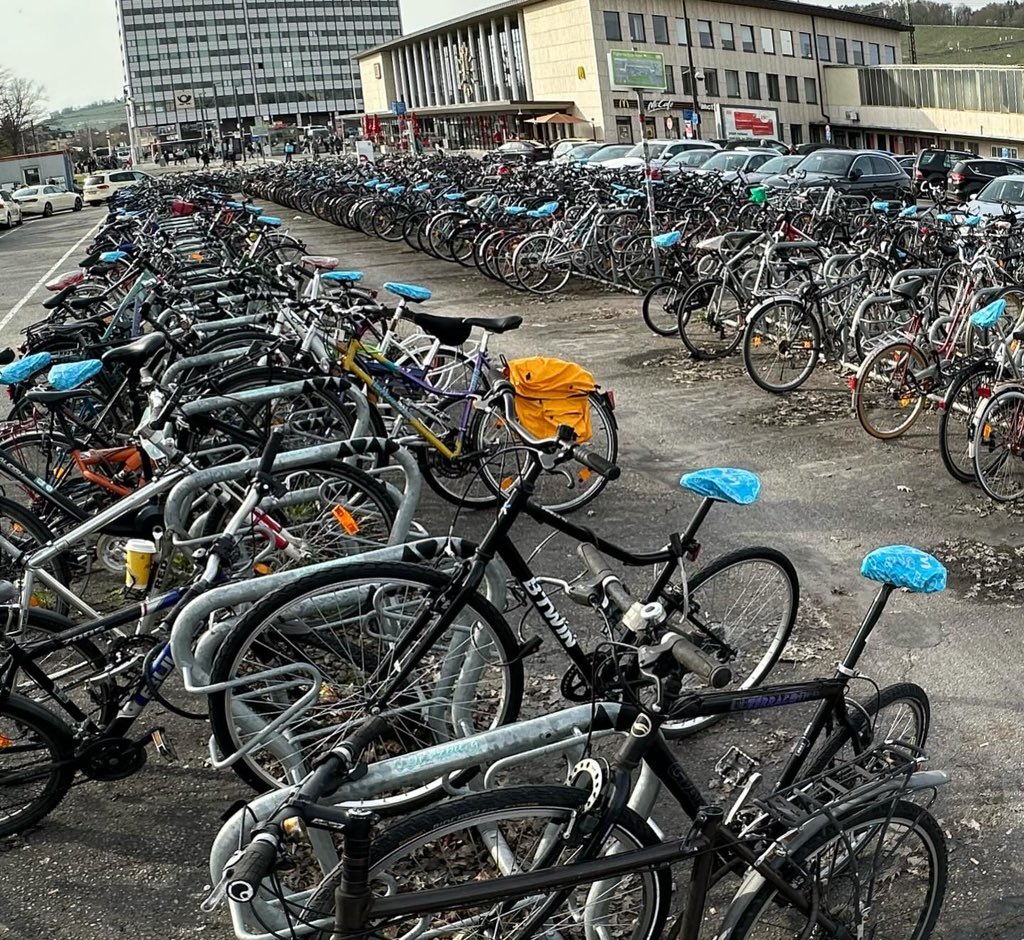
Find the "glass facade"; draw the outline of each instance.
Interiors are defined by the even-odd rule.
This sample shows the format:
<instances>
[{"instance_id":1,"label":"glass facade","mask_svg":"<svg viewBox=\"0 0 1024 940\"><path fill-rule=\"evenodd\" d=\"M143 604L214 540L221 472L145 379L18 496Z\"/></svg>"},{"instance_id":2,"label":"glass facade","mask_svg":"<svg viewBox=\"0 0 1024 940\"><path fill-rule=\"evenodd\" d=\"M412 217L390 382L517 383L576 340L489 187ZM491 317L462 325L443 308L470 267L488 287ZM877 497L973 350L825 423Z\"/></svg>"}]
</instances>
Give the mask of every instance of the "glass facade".
<instances>
[{"instance_id":1,"label":"glass facade","mask_svg":"<svg viewBox=\"0 0 1024 940\"><path fill-rule=\"evenodd\" d=\"M865 68L858 70L861 103L866 106L878 106L920 108L945 108L961 111L986 111L1000 113L1024 113L1024 70L969 68L922 68L905 70L892 70Z\"/></svg>"},{"instance_id":2,"label":"glass facade","mask_svg":"<svg viewBox=\"0 0 1024 940\"><path fill-rule=\"evenodd\" d=\"M361 49L399 37L401 30L397 0L164 0L117 0L125 77L139 128L174 127L177 134L183 125L234 127L239 116L249 126L263 119L291 124L332 123L334 115L362 110L358 65L352 58Z\"/></svg>"}]
</instances>

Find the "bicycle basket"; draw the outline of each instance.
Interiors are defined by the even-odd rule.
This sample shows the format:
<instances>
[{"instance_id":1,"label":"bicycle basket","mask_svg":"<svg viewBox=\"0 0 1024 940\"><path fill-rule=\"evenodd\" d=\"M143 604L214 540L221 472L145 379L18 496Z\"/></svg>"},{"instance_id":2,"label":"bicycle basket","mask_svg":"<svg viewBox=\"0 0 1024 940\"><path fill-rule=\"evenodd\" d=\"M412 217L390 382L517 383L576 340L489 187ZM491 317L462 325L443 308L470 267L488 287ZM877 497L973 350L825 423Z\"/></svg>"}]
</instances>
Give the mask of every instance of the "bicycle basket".
<instances>
[{"instance_id":1,"label":"bicycle basket","mask_svg":"<svg viewBox=\"0 0 1024 940\"><path fill-rule=\"evenodd\" d=\"M589 441L592 435L589 393L597 389L593 375L578 364L548 357L531 357L509 361L507 367L508 378L514 387L516 414L519 421L530 433L539 438L554 438L559 425L567 425L573 428L580 442Z\"/></svg>"}]
</instances>

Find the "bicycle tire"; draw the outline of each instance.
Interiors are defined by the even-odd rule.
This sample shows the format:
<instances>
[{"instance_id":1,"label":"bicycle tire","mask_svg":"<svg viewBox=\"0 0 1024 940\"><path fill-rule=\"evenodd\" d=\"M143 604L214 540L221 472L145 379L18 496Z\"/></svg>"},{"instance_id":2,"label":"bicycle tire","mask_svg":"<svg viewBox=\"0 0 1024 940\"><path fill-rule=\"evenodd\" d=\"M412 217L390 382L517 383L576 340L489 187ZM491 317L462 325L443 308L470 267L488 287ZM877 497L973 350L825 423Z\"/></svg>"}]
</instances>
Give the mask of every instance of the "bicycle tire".
<instances>
[{"instance_id":1,"label":"bicycle tire","mask_svg":"<svg viewBox=\"0 0 1024 940\"><path fill-rule=\"evenodd\" d=\"M695 359L704 361L721 358L733 352L740 342L743 334L746 302L734 288L719 279L711 278L695 282L680 299L678 311L678 330L682 343ZM722 314L720 309L726 301L727 297L737 322L733 323L729 316Z\"/></svg>"},{"instance_id":2,"label":"bicycle tire","mask_svg":"<svg viewBox=\"0 0 1024 940\"><path fill-rule=\"evenodd\" d=\"M930 727L930 701L924 689L913 683L898 683L886 687L863 701L857 701L848 711L860 747L864 749L889 740L904 742L924 749ZM841 727L829 734L817 753L812 749L800 774L801 778L811 778L823 773L836 763L852 760L856 753L851 732ZM887 710L893 713L893 717L884 718L880 726L878 716ZM908 713L913 721L912 729L908 728L905 717Z\"/></svg>"},{"instance_id":3,"label":"bicycle tire","mask_svg":"<svg viewBox=\"0 0 1024 940\"><path fill-rule=\"evenodd\" d=\"M74 761L74 743L70 729L40 705L15 692L0 697L0 837L15 835L36 824L56 808L70 789L75 774ZM14 788L34 781L43 782L41 793L16 812ZM31 757L32 752L46 751L45 763L37 769L31 769L37 761Z\"/></svg>"},{"instance_id":4,"label":"bicycle tire","mask_svg":"<svg viewBox=\"0 0 1024 940\"><path fill-rule=\"evenodd\" d=\"M786 298L781 298L761 306L750 318L743 333L743 360L747 374L759 388L773 394L781 394L796 390L810 378L819 359L821 348L821 330L815 313L802 303ZM786 368L792 363L795 375L788 379L784 379Z\"/></svg>"},{"instance_id":5,"label":"bicycle tire","mask_svg":"<svg viewBox=\"0 0 1024 940\"><path fill-rule=\"evenodd\" d=\"M1024 417L1024 393L1017 386L1001 390L992 396L975 422L973 464L978 483L990 498L999 502L1009 502L1024 496L1024 462L1021 458L1020 442L1022 417ZM999 418L1000 413L1009 410L1007 418Z\"/></svg>"},{"instance_id":6,"label":"bicycle tire","mask_svg":"<svg viewBox=\"0 0 1024 940\"><path fill-rule=\"evenodd\" d=\"M924 353L916 346L903 340L881 346L865 359L859 370L853 396L854 410L861 425L868 434L880 440L892 440L905 434L917 421L924 408L926 397L916 389L908 386L905 371L910 368L911 359L922 371L927 365ZM878 381L871 378L874 369L883 366L888 370ZM886 378L902 368L904 377L895 379L897 383L890 391L888 386L893 386L893 378ZM882 423L890 411L893 420Z\"/></svg>"},{"instance_id":7,"label":"bicycle tire","mask_svg":"<svg viewBox=\"0 0 1024 940\"><path fill-rule=\"evenodd\" d=\"M851 847L860 850L875 840L873 835L866 840L849 834L863 827L876 832L897 822L905 828L907 834L900 841L900 854L919 859L918 865L928 863L928 883L924 904L911 933L898 933L902 940L927 940L939 916L948 878L948 853L941 827L927 810L910 801L900 800L870 805L840 820L841 833L837 835L833 826L827 826L791 855L778 863L779 870L790 880L804 880L815 856L837 839L846 853L847 865ZM792 911L778 895L775 888L766 884L748 901L741 899L748 906L736 925L726 936L726 940L786 940L806 935L807 918ZM868 903L856 897L855 903L866 907L869 917L876 918L886 890L906 888L914 872L901 857L901 872L873 890ZM853 936L876 936L872 927L860 934L858 926L828 907L829 913ZM824 887L828 891L840 884L843 869L837 868ZM880 852L868 849L871 859L866 863L876 870L879 866ZM916 831L921 835L920 846L907 848L908 836ZM767 916L776 920L776 929L753 932L760 926L772 928L772 924L761 922ZM907 902L901 902L902 910L906 910Z\"/></svg>"},{"instance_id":8,"label":"bicycle tire","mask_svg":"<svg viewBox=\"0 0 1024 940\"><path fill-rule=\"evenodd\" d=\"M757 546L733 551L716 558L693 575L688 582L689 607L685 621L680 621L670 599L666 599L665 605L670 614L669 627L686 636L714 660L732 664L735 673L728 689L749 689L761 684L778 661L793 629L799 606L799 577L789 557L776 549ZM729 646L736 647L734 622L739 623L734 607L721 608L718 596L709 592L721 590L722 601L728 605L739 603L744 595L726 578L742 566L750 568L749 576L757 580L758 572L753 565L763 571L765 564L783 576L778 586L785 584L786 597L781 600L778 617L773 626L766 629L760 617L766 603L771 600L761 589L750 599L763 602L760 611L751 611L749 607L738 612L748 617L748 629L765 633L771 630L766 649L749 669L735 670L735 663L743 659L743 651L736 657L722 657L708 632L720 639L727 630L734 629L727 641ZM684 721L668 721L661 728L667 739L688 737L718 721L720 716L710 716ZM705 590L702 598L701 589L710 583L714 587ZM721 589L714 583L716 578L721 579ZM701 684L694 679L695 688ZM757 614L751 622L751 614Z\"/></svg>"},{"instance_id":9,"label":"bicycle tire","mask_svg":"<svg viewBox=\"0 0 1024 940\"><path fill-rule=\"evenodd\" d=\"M415 872L418 860L456 852L462 872L443 867L420 890L441 887L440 877L452 876L456 883L483 880L486 873L498 878L503 870L497 866L471 874L475 861L493 866L493 858L479 832L491 832L512 855L516 872L571 865L563 841L555 833L583 810L589 793L569 786L526 786L500 789L463 796L415 814L388 828L371 843L370 879L386 877L406 886L410 883L409 873L401 875L403 864ZM654 940L662 934L671 906L672 883L668 866L637 871L602 883L594 895L594 884L570 890L570 897L582 898L583 905L566 900L573 912L557 918L558 931L528 930L526 935L545 936L556 935L565 940L584 940L589 936L614 937L618 940ZM616 822L603 851L609 854L657 845L661 840L650 824L627 807ZM318 918L335 911L336 890L342 876L340 864L326 875L309 902L309 909ZM556 846L555 855L542 858L546 864L533 869L516 858L513 844L527 843L527 851L536 851L536 842L529 842L543 831L546 846ZM608 908L613 902L629 906L634 894L629 885L640 884L643 897L636 913L627 913L614 925L610 923ZM531 908L516 904L510 911L506 905L499 914L504 924ZM312 935L320 940L330 940L332 929ZM465 832L468 838L455 838L458 832Z\"/></svg>"},{"instance_id":10,"label":"bicycle tire","mask_svg":"<svg viewBox=\"0 0 1024 940\"><path fill-rule=\"evenodd\" d=\"M978 390L982 385L991 388L997 378L998 368L990 359L968 364L955 375L944 396L938 424L938 432L940 456L946 469L953 478L962 483L973 483L977 481L971 450L972 441L971 436L979 399Z\"/></svg>"},{"instance_id":11,"label":"bicycle tire","mask_svg":"<svg viewBox=\"0 0 1024 940\"><path fill-rule=\"evenodd\" d=\"M452 579L436 569L400 562L386 563L354 563L344 569L297 576L294 582L262 599L242 616L220 644L210 673L213 684L238 680L252 674L250 665L262 670L273 659L310 663L312 656L325 654L342 660L343 676L328 675L316 706L297 718L288 731L316 733L320 750L337 742L362 719L366 702L373 693L375 669L388 676L388 650L397 635L402 635L416 614L396 606L384 608L391 599L383 590L408 585L423 590L421 597L431 604ZM410 751L454 736L448 723L456 694L455 680L464 669L479 669L473 685L501 682L492 692L493 717L475 701L471 724L476 731L516 721L523 699L524 677L518 642L502 614L478 593L466 604L475 634L479 626L486 630L470 638L455 637L466 625L459 620L423 658L420 668L430 683L430 714L424 720L409 703L393 729L392 747L382 756L393 756L396 748ZM222 754L234 753L244 742L232 712L233 690L221 690L208 698L212 733ZM280 760L263 751L249 752L231 766L242 780L257 790L285 786ZM312 615L344 621L363 621L366 610L376 615L370 635L360 626L353 640L313 629L297 618ZM250 715L257 706L265 717L288 706L272 683L257 700L254 683L248 692L242 691ZM405 807L437 798L446 782L439 780L395 799ZM341 718L325 737L314 721ZM428 674L438 650L442 650L440 678ZM464 709L470 705L469 693L462 689L455 704ZM443 658L445 638L459 660ZM469 780L475 769L456 775L452 782ZM440 716L436 704L445 695L451 696ZM361 600L372 590L372 604L364 608ZM403 621L396 633L387 617ZM303 635L301 651L291 638ZM353 704L341 707L344 693ZM470 662L470 652L477 654L477 662Z\"/></svg>"},{"instance_id":12,"label":"bicycle tire","mask_svg":"<svg viewBox=\"0 0 1024 940\"><path fill-rule=\"evenodd\" d=\"M30 552L43 547L55 539L55 533L31 509L0 495L0 531L18 549L19 553ZM33 603L40 608L49 610L60 615L65 615L69 612L67 602L55 594L50 593L41 582L37 582L32 597ZM65 555L61 552L42 568L67 588L72 579L71 570ZM18 558L10 558L0 553L0 578L19 584L24 572Z\"/></svg>"},{"instance_id":13,"label":"bicycle tire","mask_svg":"<svg viewBox=\"0 0 1024 940\"><path fill-rule=\"evenodd\" d=\"M690 285L673 281L662 281L649 289L643 299L641 311L645 325L655 334L661 336L669 336L678 335L679 328L678 303Z\"/></svg>"}]
</instances>

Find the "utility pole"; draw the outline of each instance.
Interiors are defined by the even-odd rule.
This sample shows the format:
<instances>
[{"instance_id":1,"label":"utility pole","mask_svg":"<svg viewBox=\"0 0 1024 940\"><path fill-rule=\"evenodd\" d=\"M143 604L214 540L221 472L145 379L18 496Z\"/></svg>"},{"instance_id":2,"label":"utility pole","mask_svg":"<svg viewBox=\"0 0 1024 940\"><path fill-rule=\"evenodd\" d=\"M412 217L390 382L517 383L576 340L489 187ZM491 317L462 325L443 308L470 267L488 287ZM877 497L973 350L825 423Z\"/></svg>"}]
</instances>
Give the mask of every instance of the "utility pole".
<instances>
[{"instance_id":1,"label":"utility pole","mask_svg":"<svg viewBox=\"0 0 1024 940\"><path fill-rule=\"evenodd\" d=\"M911 11L910 0L904 0L904 6L907 23L910 29L910 43L911 63L917 65L916 36Z\"/></svg>"}]
</instances>

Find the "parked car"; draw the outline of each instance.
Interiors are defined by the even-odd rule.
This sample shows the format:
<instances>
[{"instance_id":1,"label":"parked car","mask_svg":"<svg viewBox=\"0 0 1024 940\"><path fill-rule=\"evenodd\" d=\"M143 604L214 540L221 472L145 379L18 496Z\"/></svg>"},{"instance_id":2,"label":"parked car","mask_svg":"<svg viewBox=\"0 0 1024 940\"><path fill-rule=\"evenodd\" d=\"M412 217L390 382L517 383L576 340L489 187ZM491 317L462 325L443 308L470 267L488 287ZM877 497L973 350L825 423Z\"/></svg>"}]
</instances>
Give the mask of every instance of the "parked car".
<instances>
[{"instance_id":1,"label":"parked car","mask_svg":"<svg viewBox=\"0 0 1024 940\"><path fill-rule=\"evenodd\" d=\"M785 174L769 177L763 181L764 185L776 188L807 189L830 186L845 194L876 198L898 199L909 203L914 201L914 193L910 178L895 162L891 156L878 151L818 150L804 157L796 167Z\"/></svg>"},{"instance_id":2,"label":"parked car","mask_svg":"<svg viewBox=\"0 0 1024 940\"><path fill-rule=\"evenodd\" d=\"M683 151L670 158L661 168L661 174L666 175L672 175L678 173L692 173L720 152L704 148Z\"/></svg>"},{"instance_id":3,"label":"parked car","mask_svg":"<svg viewBox=\"0 0 1024 940\"><path fill-rule=\"evenodd\" d=\"M984 217L1003 216L1004 206L1019 218L1024 217L1024 175L1015 174L996 178L988 182L973 199L969 200L965 207L969 213Z\"/></svg>"},{"instance_id":4,"label":"parked car","mask_svg":"<svg viewBox=\"0 0 1024 940\"><path fill-rule=\"evenodd\" d=\"M757 148L767 148L783 154L788 154L792 152L790 147L780 140L772 138L763 138L742 137L727 139L722 148L726 150Z\"/></svg>"},{"instance_id":5,"label":"parked car","mask_svg":"<svg viewBox=\"0 0 1024 940\"><path fill-rule=\"evenodd\" d=\"M6 229L10 229L13 226L23 224L23 216L21 208L18 202L14 200L11 191L7 189L0 189L0 222L3 222Z\"/></svg>"},{"instance_id":6,"label":"parked car","mask_svg":"<svg viewBox=\"0 0 1024 940\"><path fill-rule=\"evenodd\" d=\"M25 187L15 191L12 195L14 200L20 205L22 212L26 215L41 215L45 217L51 216L55 211L68 210L76 212L82 210L82 198L76 193L55 185L48 184Z\"/></svg>"},{"instance_id":7,"label":"parked car","mask_svg":"<svg viewBox=\"0 0 1024 940\"><path fill-rule=\"evenodd\" d=\"M704 149L719 150L718 146L708 141L688 140L648 140L646 143L651 167L660 168L669 159L676 154L691 149ZM633 146L625 156L605 163L606 168L611 169L635 168L644 166L644 143L642 142Z\"/></svg>"},{"instance_id":8,"label":"parked car","mask_svg":"<svg viewBox=\"0 0 1024 940\"><path fill-rule=\"evenodd\" d=\"M896 156L894 158L899 166L912 177L917 158L916 154Z\"/></svg>"},{"instance_id":9,"label":"parked car","mask_svg":"<svg viewBox=\"0 0 1024 940\"><path fill-rule=\"evenodd\" d=\"M759 184L769 177L784 174L790 169L799 165L805 157L797 154L781 154L772 156L756 169L748 169L745 173L748 182L752 184Z\"/></svg>"},{"instance_id":10,"label":"parked car","mask_svg":"<svg viewBox=\"0 0 1024 940\"><path fill-rule=\"evenodd\" d=\"M139 182L148 178L147 174L140 171L123 169L123 170L102 171L87 177L84 182L83 193L85 201L92 205L98 205L107 200L116 192L124 188L136 185Z\"/></svg>"},{"instance_id":11,"label":"parked car","mask_svg":"<svg viewBox=\"0 0 1024 940\"><path fill-rule=\"evenodd\" d=\"M1010 161L994 159L974 159L957 162L947 175L947 192L950 198L962 202L977 194L992 180L998 177L1024 174L1024 167Z\"/></svg>"},{"instance_id":12,"label":"parked car","mask_svg":"<svg viewBox=\"0 0 1024 940\"><path fill-rule=\"evenodd\" d=\"M606 144L599 150L582 162L588 167L599 168L610 162L626 155L629 151L633 149L633 145L629 144Z\"/></svg>"},{"instance_id":13,"label":"parked car","mask_svg":"<svg viewBox=\"0 0 1024 940\"><path fill-rule=\"evenodd\" d=\"M848 149L840 145L818 142L805 143L794 145L792 149L795 154L805 156L820 150L839 150Z\"/></svg>"},{"instance_id":14,"label":"parked car","mask_svg":"<svg viewBox=\"0 0 1024 940\"><path fill-rule=\"evenodd\" d=\"M746 150L724 150L716 153L693 172L700 174L717 173L729 180L735 179L739 172L754 171L772 158L774 152L766 149Z\"/></svg>"},{"instance_id":15,"label":"parked car","mask_svg":"<svg viewBox=\"0 0 1024 940\"><path fill-rule=\"evenodd\" d=\"M604 148L604 144L600 142L590 142L583 144L578 144L558 154L553 158L555 162L564 163L583 163L591 156ZM555 149L557 152L557 144Z\"/></svg>"},{"instance_id":16,"label":"parked car","mask_svg":"<svg viewBox=\"0 0 1024 940\"><path fill-rule=\"evenodd\" d=\"M927 148L919 153L915 162L913 176L915 192L920 195L926 195L927 189L934 185L945 187L947 174L957 162L976 158L975 154L965 151L944 150L935 148Z\"/></svg>"},{"instance_id":17,"label":"parked car","mask_svg":"<svg viewBox=\"0 0 1024 940\"><path fill-rule=\"evenodd\" d=\"M495 155L501 160L509 160L520 162L536 163L550 160L552 156L551 148L541 143L530 140L511 140L503 144L494 151Z\"/></svg>"},{"instance_id":18,"label":"parked car","mask_svg":"<svg viewBox=\"0 0 1024 940\"><path fill-rule=\"evenodd\" d=\"M572 150L582 145L594 143L591 138L564 138L557 141L552 148L552 159L560 162L565 159Z\"/></svg>"}]
</instances>

